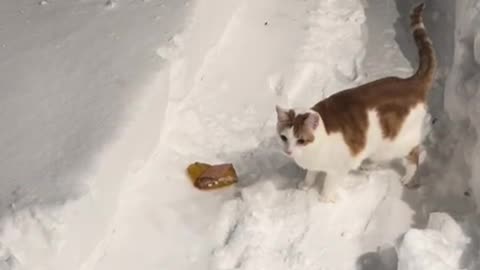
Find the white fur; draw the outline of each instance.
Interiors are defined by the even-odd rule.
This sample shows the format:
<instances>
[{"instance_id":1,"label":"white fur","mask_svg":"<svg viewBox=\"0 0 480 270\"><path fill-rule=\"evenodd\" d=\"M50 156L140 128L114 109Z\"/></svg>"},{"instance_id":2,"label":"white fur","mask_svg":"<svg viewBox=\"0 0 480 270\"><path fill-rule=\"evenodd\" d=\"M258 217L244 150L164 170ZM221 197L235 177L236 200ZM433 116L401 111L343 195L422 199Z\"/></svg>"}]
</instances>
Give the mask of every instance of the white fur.
<instances>
[{"instance_id":1,"label":"white fur","mask_svg":"<svg viewBox=\"0 0 480 270\"><path fill-rule=\"evenodd\" d=\"M411 28L412 33L413 32L418 29L425 29L424 23L422 22L420 22L416 24Z\"/></svg>"},{"instance_id":2,"label":"white fur","mask_svg":"<svg viewBox=\"0 0 480 270\"><path fill-rule=\"evenodd\" d=\"M384 139L378 115L376 110L372 110L368 112L368 118L369 124L366 139L366 144L364 148L361 152L354 156L345 142L341 133L338 132L327 134L321 120L318 127L314 132L315 140L311 143L304 146L296 144L296 139L291 128L284 131L281 133L288 138L288 143L285 144L286 150L291 151L291 156L298 165L307 170L307 174L303 183L301 183L301 187L305 189L311 186L314 182L318 171L323 171L327 173L322 194L322 200L333 202L337 197L337 186L350 171L357 169L364 160L368 159L376 163L382 163L401 158L406 158L412 149L421 144L423 137L424 120L426 116L426 110L422 103L411 109L395 139ZM406 174L402 180L405 184L409 182L417 167L411 164L407 165L407 170ZM308 111L311 113L317 113L313 111Z\"/></svg>"}]
</instances>

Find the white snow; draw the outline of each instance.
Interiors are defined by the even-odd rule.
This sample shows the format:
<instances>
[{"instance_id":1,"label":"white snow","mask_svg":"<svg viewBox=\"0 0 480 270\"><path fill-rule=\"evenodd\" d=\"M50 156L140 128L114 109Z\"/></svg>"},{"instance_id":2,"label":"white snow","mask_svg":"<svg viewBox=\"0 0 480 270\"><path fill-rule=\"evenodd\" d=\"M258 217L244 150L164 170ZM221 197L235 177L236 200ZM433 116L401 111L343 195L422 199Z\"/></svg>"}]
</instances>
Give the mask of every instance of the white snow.
<instances>
[{"instance_id":1,"label":"white snow","mask_svg":"<svg viewBox=\"0 0 480 270\"><path fill-rule=\"evenodd\" d=\"M447 270L460 269L460 261L467 244L469 244L470 239L465 236L460 225L455 222L448 214L442 213L431 213L427 227L424 230L414 229L409 230L404 236L399 251L399 261L398 270Z\"/></svg>"},{"instance_id":2,"label":"white snow","mask_svg":"<svg viewBox=\"0 0 480 270\"><path fill-rule=\"evenodd\" d=\"M129 269L208 270L245 269L386 270L477 269L480 224L474 211L480 200L477 131L479 127L477 83L478 36L475 29L479 17L473 0L458 1L456 12L464 15L454 18L449 3L428 1L426 27L431 27L434 43L451 34L456 46L448 49L448 42L439 42L441 73L434 93L445 91L445 115L442 100L434 97L432 103L439 122L425 167L428 175L421 174L426 186L416 191L405 191L399 182L401 173L389 167L352 175L345 181L345 196L336 205L319 202L317 189L306 192L294 188L304 173L282 154L275 136L275 105L307 106L339 90L387 75L407 75L416 67L416 58L406 59L413 43L405 25L398 24L398 16L408 19L409 1L359 0L276 0L108 1L19 1L0 2L0 34L3 38L0 50L0 72L3 84L0 119L9 128L0 134L2 179L1 184L0 269ZM234 163L241 180L237 186L210 192L195 190L185 175L185 166L194 161ZM430 24L428 20L456 28L456 36ZM470 191L474 200L463 194Z\"/></svg>"},{"instance_id":3,"label":"white snow","mask_svg":"<svg viewBox=\"0 0 480 270\"><path fill-rule=\"evenodd\" d=\"M457 221L445 213L430 214L430 218L425 230L411 229L405 235L399 249L399 270L409 269L467 269L471 270L480 268L480 251L479 247L480 225L478 211L480 203L480 185L478 181L479 169L479 145L477 139L480 125L478 114L478 45L477 31L479 20L478 1L457 1L455 7L455 14L451 14L446 23L447 27L451 27L453 18L454 40L452 48L444 45L437 45L445 51L439 51L439 55L445 66L441 67L446 73L440 72L440 79L446 78L444 93L444 103L437 106L445 109L445 115L439 114L440 123L437 128L437 138L441 143L430 153L433 154L432 163L428 168L433 171L428 178L432 181L430 189L419 206L423 208L423 212L443 210L456 217ZM445 3L437 5L444 10L452 10L452 6Z\"/></svg>"},{"instance_id":4,"label":"white snow","mask_svg":"<svg viewBox=\"0 0 480 270\"><path fill-rule=\"evenodd\" d=\"M167 73L161 69L164 63L155 53L156 48L182 29L188 10L182 1L149 2L133 1L120 1L114 10L105 10L105 1L68 1L49 1L48 5L40 6L37 1L1 1L0 6L0 34L4 45L0 50L0 71L2 78L1 121L3 130L0 134L2 179L0 211L2 215L0 235L0 250L6 269L80 269L106 235L111 233L110 223L117 209L120 191L131 175L141 168L150 155L160 136L166 111L168 89L166 83Z\"/></svg>"}]
</instances>

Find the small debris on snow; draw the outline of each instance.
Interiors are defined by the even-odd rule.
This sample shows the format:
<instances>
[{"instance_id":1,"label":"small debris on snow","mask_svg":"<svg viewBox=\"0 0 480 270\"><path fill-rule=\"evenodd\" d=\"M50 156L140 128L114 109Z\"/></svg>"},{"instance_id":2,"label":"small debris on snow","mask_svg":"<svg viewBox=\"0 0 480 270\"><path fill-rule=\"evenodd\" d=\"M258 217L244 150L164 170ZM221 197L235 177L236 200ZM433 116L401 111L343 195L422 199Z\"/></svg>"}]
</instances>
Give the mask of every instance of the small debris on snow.
<instances>
[{"instance_id":1,"label":"small debris on snow","mask_svg":"<svg viewBox=\"0 0 480 270\"><path fill-rule=\"evenodd\" d=\"M167 60L172 60L178 57L179 53L180 53L183 46L183 41L181 37L177 36L173 36L169 41L170 41L168 46L158 48L156 52L158 56L159 56Z\"/></svg>"},{"instance_id":2,"label":"small debris on snow","mask_svg":"<svg viewBox=\"0 0 480 270\"><path fill-rule=\"evenodd\" d=\"M265 21L264 24L266 27L268 25L268 21Z\"/></svg>"},{"instance_id":3,"label":"small debris on snow","mask_svg":"<svg viewBox=\"0 0 480 270\"><path fill-rule=\"evenodd\" d=\"M111 9L115 8L117 4L116 3L115 1L111 0L107 0L107 2L105 4L105 8L110 9Z\"/></svg>"}]
</instances>

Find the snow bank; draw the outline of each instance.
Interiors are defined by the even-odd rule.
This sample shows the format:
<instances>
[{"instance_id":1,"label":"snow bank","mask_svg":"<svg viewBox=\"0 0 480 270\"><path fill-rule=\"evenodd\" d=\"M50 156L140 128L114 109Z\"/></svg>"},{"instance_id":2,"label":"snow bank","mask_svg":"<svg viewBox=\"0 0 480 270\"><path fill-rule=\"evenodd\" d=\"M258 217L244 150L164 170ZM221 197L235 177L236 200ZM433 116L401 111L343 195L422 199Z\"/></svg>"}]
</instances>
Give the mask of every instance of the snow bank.
<instances>
[{"instance_id":1,"label":"snow bank","mask_svg":"<svg viewBox=\"0 0 480 270\"><path fill-rule=\"evenodd\" d=\"M403 237L402 243L399 249L398 256L399 261L398 266L398 270L457 270L461 269L460 265L460 261L470 241L470 239L464 235L463 230L448 214L442 213L431 213L427 227L424 230L414 229L409 230Z\"/></svg>"},{"instance_id":2,"label":"snow bank","mask_svg":"<svg viewBox=\"0 0 480 270\"><path fill-rule=\"evenodd\" d=\"M444 92L443 102L436 109L439 122L435 130L438 143L431 152L432 163L429 168L430 190L424 194L422 206L417 205L418 211L423 214L429 211L447 211L458 220L456 221L446 214L432 214L425 230L413 229L407 232L399 249L399 269L477 269L480 265L480 250L478 245L480 237L480 221L478 217L480 202L480 146L478 136L480 130L479 89L480 76L479 63L479 40L478 29L480 18L478 1L457 1L454 8L446 2L436 2L431 4L444 12L441 23L446 25L445 29L452 29L452 33L441 33L434 37L441 62L439 76L440 86L435 90ZM444 35L454 37L453 48L448 48L441 41ZM438 13L432 15L432 22L438 22L439 18ZM435 23L427 25L435 30ZM445 108L445 115L438 109ZM440 226L439 221L446 225Z\"/></svg>"},{"instance_id":3,"label":"snow bank","mask_svg":"<svg viewBox=\"0 0 480 270\"><path fill-rule=\"evenodd\" d=\"M477 206L480 206L480 145L478 142L478 135L480 131L480 106L478 106L480 99L479 91L480 87L480 69L478 66L480 63L480 36L477 29L480 22L479 6L477 1L462 1L457 4L457 14L462 14L457 17L455 43L455 59L447 83L445 94L445 107L451 122L451 137L455 137L454 155L451 161L457 169L453 171L451 177L454 179L468 180Z\"/></svg>"},{"instance_id":4,"label":"snow bank","mask_svg":"<svg viewBox=\"0 0 480 270\"><path fill-rule=\"evenodd\" d=\"M167 43L173 33L181 31L188 8L183 0L158 2L136 1L129 4L123 1L111 1L112 5L105 5L107 1L42 1L47 3L40 6L40 1L1 1L0 6L0 28L2 39L0 50L0 67L2 92L0 120L2 124L0 139L2 150L0 161L1 177L0 269L80 269L96 250L106 235L111 233L111 223L117 209L119 194L123 186L145 163L159 139L167 107L167 73L161 70L164 62L154 53L159 44Z\"/></svg>"}]
</instances>

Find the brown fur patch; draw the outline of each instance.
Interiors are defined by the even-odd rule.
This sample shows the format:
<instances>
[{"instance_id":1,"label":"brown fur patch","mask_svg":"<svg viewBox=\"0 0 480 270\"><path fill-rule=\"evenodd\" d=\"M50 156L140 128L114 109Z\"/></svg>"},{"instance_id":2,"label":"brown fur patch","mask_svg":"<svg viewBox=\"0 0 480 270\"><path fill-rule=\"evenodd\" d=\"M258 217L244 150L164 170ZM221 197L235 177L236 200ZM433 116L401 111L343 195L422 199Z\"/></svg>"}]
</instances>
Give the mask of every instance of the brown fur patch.
<instances>
[{"instance_id":1,"label":"brown fur patch","mask_svg":"<svg viewBox=\"0 0 480 270\"><path fill-rule=\"evenodd\" d=\"M280 133L286 129L293 128L294 135L297 140L301 139L304 140L303 146L315 141L314 140L313 130L310 130L306 127L305 122L309 115L307 113L296 115L293 110L289 110L287 115L289 116L283 121L279 121L277 124L277 132Z\"/></svg>"},{"instance_id":2,"label":"brown fur patch","mask_svg":"<svg viewBox=\"0 0 480 270\"><path fill-rule=\"evenodd\" d=\"M353 155L357 155L366 145L366 134L368 127L368 111L373 109L377 111L384 138L395 139L411 109L418 104L426 102L427 93L431 88L436 67L436 56L431 42L425 29L417 26L423 23L422 15L425 4L419 4L411 11L411 25L413 32L413 37L419 53L419 66L415 74L409 78L404 79L395 77L389 77L381 79L350 89L339 92L313 106L313 110L319 113L323 121L327 133L341 132L346 143L349 147Z\"/></svg>"},{"instance_id":3,"label":"brown fur patch","mask_svg":"<svg viewBox=\"0 0 480 270\"><path fill-rule=\"evenodd\" d=\"M412 164L416 165L418 169L419 163L420 148L418 145L411 150L406 158L406 160ZM411 189L415 189L420 187L420 183L418 178L412 178L405 186L406 188Z\"/></svg>"},{"instance_id":4,"label":"brown fur patch","mask_svg":"<svg viewBox=\"0 0 480 270\"><path fill-rule=\"evenodd\" d=\"M428 84L422 80L412 79L413 78L405 79L390 77L378 80L350 89L339 92L320 102L313 106L312 109L320 114L328 134L335 132L341 132L346 143L349 147L353 155L356 155L364 149L366 142L366 134L369 126L367 112L370 110L377 110L384 138L394 139L397 136L406 117L412 108L419 103L424 103L426 99L427 89Z\"/></svg>"},{"instance_id":5,"label":"brown fur patch","mask_svg":"<svg viewBox=\"0 0 480 270\"><path fill-rule=\"evenodd\" d=\"M425 7L425 3L421 3L416 6L415 6L411 12L410 17L410 27L413 28L422 23L423 23L422 14L423 11Z\"/></svg>"},{"instance_id":6,"label":"brown fur patch","mask_svg":"<svg viewBox=\"0 0 480 270\"><path fill-rule=\"evenodd\" d=\"M300 114L296 116L294 121L293 124L293 131L294 135L297 139L301 139L305 141L304 145L308 144L314 141L314 139L313 130L309 130L304 123L306 123L305 122L309 115L308 113L303 113L305 114Z\"/></svg>"},{"instance_id":7,"label":"brown fur patch","mask_svg":"<svg viewBox=\"0 0 480 270\"><path fill-rule=\"evenodd\" d=\"M412 149L407 157L406 157L409 162L418 166L419 164L419 158L420 150L419 146L417 146Z\"/></svg>"},{"instance_id":8,"label":"brown fur patch","mask_svg":"<svg viewBox=\"0 0 480 270\"><path fill-rule=\"evenodd\" d=\"M290 128L293 126L295 118L295 114L294 110L289 110L287 114L288 117L283 121L278 121L277 126L277 130L279 133L285 129Z\"/></svg>"},{"instance_id":9,"label":"brown fur patch","mask_svg":"<svg viewBox=\"0 0 480 270\"><path fill-rule=\"evenodd\" d=\"M377 108L379 119L383 134L385 138L394 139L399 132L401 128L403 122L409 112L410 108L404 106L398 105L391 104L387 105L384 105Z\"/></svg>"},{"instance_id":10,"label":"brown fur patch","mask_svg":"<svg viewBox=\"0 0 480 270\"><path fill-rule=\"evenodd\" d=\"M410 28L413 33L413 37L418 50L419 62L419 66L416 72L412 77L415 78L422 78L431 82L433 81L434 74L436 69L437 61L435 55L435 51L433 47L432 43L424 26L423 25L423 12L425 7L425 3L420 3L414 7L410 14Z\"/></svg>"}]
</instances>

